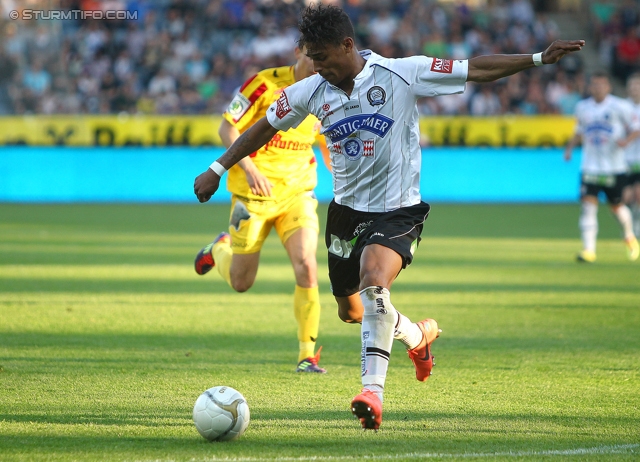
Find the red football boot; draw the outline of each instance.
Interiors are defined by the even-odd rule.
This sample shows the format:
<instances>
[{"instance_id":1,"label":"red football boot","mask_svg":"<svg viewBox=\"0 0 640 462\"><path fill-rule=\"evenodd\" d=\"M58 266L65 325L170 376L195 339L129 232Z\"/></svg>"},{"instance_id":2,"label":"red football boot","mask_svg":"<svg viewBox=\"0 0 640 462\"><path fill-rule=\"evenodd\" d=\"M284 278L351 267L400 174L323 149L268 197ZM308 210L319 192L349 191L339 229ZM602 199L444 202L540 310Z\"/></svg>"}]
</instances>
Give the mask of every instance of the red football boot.
<instances>
[{"instance_id":1,"label":"red football boot","mask_svg":"<svg viewBox=\"0 0 640 462\"><path fill-rule=\"evenodd\" d=\"M420 344L416 347L407 351L408 355L412 361L415 367L417 380L422 381L426 381L432 373L432 369L434 365L434 357L430 351L430 346L435 339L439 337L440 330L437 323L434 319L426 319L417 323L417 325L423 333L423 338Z\"/></svg>"}]
</instances>

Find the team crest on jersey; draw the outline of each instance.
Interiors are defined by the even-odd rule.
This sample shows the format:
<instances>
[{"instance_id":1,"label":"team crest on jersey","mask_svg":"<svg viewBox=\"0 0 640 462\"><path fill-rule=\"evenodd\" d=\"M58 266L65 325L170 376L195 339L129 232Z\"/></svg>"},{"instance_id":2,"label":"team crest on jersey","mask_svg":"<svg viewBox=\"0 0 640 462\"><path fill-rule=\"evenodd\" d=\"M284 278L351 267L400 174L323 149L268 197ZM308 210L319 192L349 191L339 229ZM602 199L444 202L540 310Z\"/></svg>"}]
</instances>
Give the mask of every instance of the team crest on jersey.
<instances>
[{"instance_id":1,"label":"team crest on jersey","mask_svg":"<svg viewBox=\"0 0 640 462\"><path fill-rule=\"evenodd\" d=\"M292 110L289 104L286 93L284 91L278 99L276 103L276 116L280 119L284 118L288 113Z\"/></svg>"},{"instance_id":2,"label":"team crest on jersey","mask_svg":"<svg viewBox=\"0 0 640 462\"><path fill-rule=\"evenodd\" d=\"M440 73L451 74L452 72L452 60L439 58L433 58L431 67L431 71Z\"/></svg>"},{"instance_id":3,"label":"team crest on jersey","mask_svg":"<svg viewBox=\"0 0 640 462\"><path fill-rule=\"evenodd\" d=\"M250 101L242 94L238 92L229 105L227 111L233 118L236 122L244 115L251 105Z\"/></svg>"},{"instance_id":4,"label":"team crest on jersey","mask_svg":"<svg viewBox=\"0 0 640 462\"><path fill-rule=\"evenodd\" d=\"M367 94L367 98L371 106L382 105L386 102L386 93L382 87L378 86L374 86L368 90Z\"/></svg>"},{"instance_id":5,"label":"team crest on jersey","mask_svg":"<svg viewBox=\"0 0 640 462\"><path fill-rule=\"evenodd\" d=\"M354 162L362 157L374 157L374 140L361 140L358 138L349 138L341 144L336 142L333 146L333 151L337 154L344 154L347 159Z\"/></svg>"},{"instance_id":6,"label":"team crest on jersey","mask_svg":"<svg viewBox=\"0 0 640 462\"><path fill-rule=\"evenodd\" d=\"M344 154L349 161L355 161L362 157L364 150L364 144L361 139L355 138L351 138L343 143L343 148Z\"/></svg>"}]
</instances>

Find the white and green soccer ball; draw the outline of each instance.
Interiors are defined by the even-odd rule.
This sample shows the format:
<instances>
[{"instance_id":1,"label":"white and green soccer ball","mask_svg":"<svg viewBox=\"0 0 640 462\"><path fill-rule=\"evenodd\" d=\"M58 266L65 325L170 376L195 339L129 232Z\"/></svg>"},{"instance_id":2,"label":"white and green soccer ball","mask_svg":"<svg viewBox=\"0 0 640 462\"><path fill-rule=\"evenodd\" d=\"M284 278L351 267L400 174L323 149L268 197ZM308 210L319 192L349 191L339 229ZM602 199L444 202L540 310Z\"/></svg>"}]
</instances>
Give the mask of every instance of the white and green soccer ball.
<instances>
[{"instance_id":1,"label":"white and green soccer ball","mask_svg":"<svg viewBox=\"0 0 640 462\"><path fill-rule=\"evenodd\" d=\"M228 386L217 386L204 391L196 401L193 410L193 419L197 430L204 438L210 441L227 441L235 439L241 436L249 425L250 417L250 411L246 400L240 392Z\"/></svg>"}]
</instances>

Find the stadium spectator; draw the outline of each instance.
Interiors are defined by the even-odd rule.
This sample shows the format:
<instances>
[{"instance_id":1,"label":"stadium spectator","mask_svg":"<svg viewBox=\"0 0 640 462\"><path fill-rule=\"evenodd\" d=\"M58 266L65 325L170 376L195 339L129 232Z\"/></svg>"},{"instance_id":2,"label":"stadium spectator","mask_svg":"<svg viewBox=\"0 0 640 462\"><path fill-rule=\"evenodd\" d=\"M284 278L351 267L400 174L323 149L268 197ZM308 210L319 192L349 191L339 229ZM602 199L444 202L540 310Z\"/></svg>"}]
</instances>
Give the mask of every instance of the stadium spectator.
<instances>
[{"instance_id":1,"label":"stadium spectator","mask_svg":"<svg viewBox=\"0 0 640 462\"><path fill-rule=\"evenodd\" d=\"M616 48L616 54L617 74L626 80L628 76L636 71L640 66L640 39L638 36L637 31L634 27L630 27L622 38L618 42Z\"/></svg>"},{"instance_id":2,"label":"stadium spectator","mask_svg":"<svg viewBox=\"0 0 640 462\"><path fill-rule=\"evenodd\" d=\"M43 69L43 64L39 61L35 61L24 74L23 81L24 87L37 95L42 95L49 89L51 82L51 76L47 71Z\"/></svg>"},{"instance_id":3,"label":"stadium spectator","mask_svg":"<svg viewBox=\"0 0 640 462\"><path fill-rule=\"evenodd\" d=\"M23 78L38 60L42 71L50 75L49 87L57 74L65 75L68 80L64 93L80 100L79 113L97 113L109 106L122 108L122 93L117 89L119 102L115 106L109 102L114 96L108 88L100 90L105 74L114 73L118 86L130 83L127 94L137 99L160 94L158 79L170 99L187 97L190 101L184 104L192 110L201 109L203 113L222 112L246 76L244 71L286 65L288 52L297 37L295 29L303 0L259 2L254 0L157 0L135 0L110 2L94 0L61 2L61 8L125 8L138 14L138 20L124 21L75 20L41 22L0 19L1 45L18 66L18 80L0 82L0 105L6 113L39 112L41 106L33 103L34 95L43 94L41 75L34 91L33 82L27 84ZM434 1L381 1L345 2L344 6L355 21L357 42L361 48L369 48L391 57L421 54L445 58L466 58L483 54L527 52L544 46L558 37L558 26L546 16L534 13L531 0L506 1L496 0L481 9L473 9L461 2L442 3ZM632 28L638 25L638 8L633 1L613 8L600 22L596 32L612 45L603 52L613 60L613 45L619 41L615 31L622 27ZM80 79L87 72L98 81L98 93L85 100L86 89L81 88ZM194 85L205 104L194 104L192 91L183 91L179 84L185 74ZM461 105L448 105L446 109L434 108L436 113L464 114L470 111L468 99ZM167 104L164 96L160 104L134 104L133 108L140 107L180 111L183 103ZM536 104L535 114L558 111L556 103ZM66 104L47 104L47 110L67 111ZM545 74L541 83L544 86L556 79L553 73ZM562 69L580 73L579 62L568 70L569 58ZM31 0L34 7L47 7L45 0ZM512 112L514 105L502 103L502 112ZM522 85L528 86L529 72L521 77ZM426 103L419 106L430 114L432 105Z\"/></svg>"},{"instance_id":4,"label":"stadium spectator","mask_svg":"<svg viewBox=\"0 0 640 462\"><path fill-rule=\"evenodd\" d=\"M500 100L498 96L492 87L488 85L483 85L480 90L480 91L474 94L471 99L470 114L474 116L488 116L500 114L502 108Z\"/></svg>"}]
</instances>

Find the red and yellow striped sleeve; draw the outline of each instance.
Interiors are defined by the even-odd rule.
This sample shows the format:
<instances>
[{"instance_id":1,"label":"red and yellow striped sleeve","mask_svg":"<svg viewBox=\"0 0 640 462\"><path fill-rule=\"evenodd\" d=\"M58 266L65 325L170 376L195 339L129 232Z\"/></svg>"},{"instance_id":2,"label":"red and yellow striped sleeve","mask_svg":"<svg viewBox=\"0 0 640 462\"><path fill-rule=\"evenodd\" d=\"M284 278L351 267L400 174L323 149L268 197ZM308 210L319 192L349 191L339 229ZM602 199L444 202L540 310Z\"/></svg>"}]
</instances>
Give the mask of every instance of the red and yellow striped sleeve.
<instances>
[{"instance_id":1,"label":"red and yellow striped sleeve","mask_svg":"<svg viewBox=\"0 0 640 462\"><path fill-rule=\"evenodd\" d=\"M271 101L260 97L264 95L270 95L268 83L259 73L250 78L242 85L224 113L223 117L242 132L263 116Z\"/></svg>"}]
</instances>

